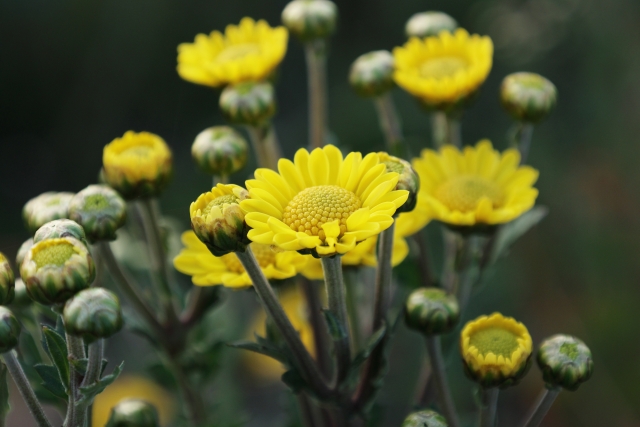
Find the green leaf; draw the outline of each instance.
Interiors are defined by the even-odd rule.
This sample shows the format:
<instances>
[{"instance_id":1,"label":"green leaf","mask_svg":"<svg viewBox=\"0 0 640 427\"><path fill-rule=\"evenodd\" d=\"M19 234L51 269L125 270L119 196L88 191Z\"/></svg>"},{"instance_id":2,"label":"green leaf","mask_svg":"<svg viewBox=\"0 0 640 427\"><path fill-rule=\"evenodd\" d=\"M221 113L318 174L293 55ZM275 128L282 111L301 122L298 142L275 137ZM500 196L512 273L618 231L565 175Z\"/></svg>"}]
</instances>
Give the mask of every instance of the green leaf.
<instances>
[{"instance_id":1,"label":"green leaf","mask_svg":"<svg viewBox=\"0 0 640 427\"><path fill-rule=\"evenodd\" d=\"M82 376L84 376L86 372L88 365L88 360L87 358L77 359L72 356L70 357L69 358L69 362L76 372Z\"/></svg>"},{"instance_id":2,"label":"green leaf","mask_svg":"<svg viewBox=\"0 0 640 427\"><path fill-rule=\"evenodd\" d=\"M36 364L34 368L42 380L42 386L47 390L56 396L66 400L67 398L67 392L63 384L61 383L60 378L58 371L54 366L42 364Z\"/></svg>"},{"instance_id":3,"label":"green leaf","mask_svg":"<svg viewBox=\"0 0 640 427\"><path fill-rule=\"evenodd\" d=\"M289 362L287 358L280 350L275 347L270 345L266 345L259 343L251 341L237 341L237 342L226 344L230 347L242 349L251 351L265 355L277 360L284 364L289 365Z\"/></svg>"},{"instance_id":4,"label":"green leaf","mask_svg":"<svg viewBox=\"0 0 640 427\"><path fill-rule=\"evenodd\" d=\"M347 338L347 334L345 328L334 314L334 313L329 310L323 310L325 321L329 334L333 341L339 341Z\"/></svg>"},{"instance_id":5,"label":"green leaf","mask_svg":"<svg viewBox=\"0 0 640 427\"><path fill-rule=\"evenodd\" d=\"M59 374L60 380L66 391L68 391L69 379L70 375L69 368L69 363L66 342L63 336L54 330L46 326L43 326L43 344Z\"/></svg>"},{"instance_id":6,"label":"green leaf","mask_svg":"<svg viewBox=\"0 0 640 427\"><path fill-rule=\"evenodd\" d=\"M283 374L281 378L284 383L292 390L292 392L296 394L300 392L301 390L308 389L308 385L304 380L297 369L293 368L288 370Z\"/></svg>"},{"instance_id":7,"label":"green leaf","mask_svg":"<svg viewBox=\"0 0 640 427\"><path fill-rule=\"evenodd\" d=\"M4 364L0 364L0 420L4 421L6 417L10 410L8 385L7 378L7 370Z\"/></svg>"},{"instance_id":8,"label":"green leaf","mask_svg":"<svg viewBox=\"0 0 640 427\"><path fill-rule=\"evenodd\" d=\"M548 213L548 208L544 206L535 206L530 210L514 220L501 226L496 236L491 255L491 263L495 262L500 258L506 255L511 246L522 236L529 230L541 221Z\"/></svg>"},{"instance_id":9,"label":"green leaf","mask_svg":"<svg viewBox=\"0 0 640 427\"><path fill-rule=\"evenodd\" d=\"M94 383L84 387L79 387L80 397L76 403L76 406L86 405L90 405L95 397L96 396L104 391L105 388L116 380L122 371L123 366L125 362L121 362L121 364L115 368L112 374L106 376L99 380Z\"/></svg>"},{"instance_id":10,"label":"green leaf","mask_svg":"<svg viewBox=\"0 0 640 427\"><path fill-rule=\"evenodd\" d=\"M345 384L350 384L357 380L361 366L370 356L373 351L379 344L384 345L383 339L388 331L386 325L383 325L370 336L362 350L354 357L347 373L347 376L345 380Z\"/></svg>"}]
</instances>

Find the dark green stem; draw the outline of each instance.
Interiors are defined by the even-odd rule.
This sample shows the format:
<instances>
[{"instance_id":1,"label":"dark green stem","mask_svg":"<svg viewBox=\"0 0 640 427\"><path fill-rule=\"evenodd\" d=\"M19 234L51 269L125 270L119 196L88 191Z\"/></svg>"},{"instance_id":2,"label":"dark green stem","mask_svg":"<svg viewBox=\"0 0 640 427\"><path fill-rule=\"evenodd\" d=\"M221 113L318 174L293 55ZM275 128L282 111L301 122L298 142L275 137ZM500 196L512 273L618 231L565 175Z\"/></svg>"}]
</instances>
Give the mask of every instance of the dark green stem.
<instances>
[{"instance_id":1,"label":"dark green stem","mask_svg":"<svg viewBox=\"0 0 640 427\"><path fill-rule=\"evenodd\" d=\"M484 387L481 391L482 406L480 416L480 427L495 427L496 418L497 410L497 405L499 393L499 388L494 388L484 389Z\"/></svg>"},{"instance_id":2,"label":"dark green stem","mask_svg":"<svg viewBox=\"0 0 640 427\"><path fill-rule=\"evenodd\" d=\"M422 286L427 287L435 286L434 276L432 271L430 254L429 250L428 243L425 238L423 230L419 230L413 237L418 246L419 252L419 268Z\"/></svg>"},{"instance_id":3,"label":"dark green stem","mask_svg":"<svg viewBox=\"0 0 640 427\"><path fill-rule=\"evenodd\" d=\"M523 427L538 427L544 418L554 402L561 390L559 387L554 389L545 389L540 396L534 407L531 411L529 415L523 425Z\"/></svg>"},{"instance_id":4,"label":"dark green stem","mask_svg":"<svg viewBox=\"0 0 640 427\"><path fill-rule=\"evenodd\" d=\"M305 48L308 76L309 121L309 145L311 149L322 147L325 142L325 135L327 127L327 109L326 54L326 42L322 38L305 44Z\"/></svg>"},{"instance_id":5,"label":"dark green stem","mask_svg":"<svg viewBox=\"0 0 640 427\"><path fill-rule=\"evenodd\" d=\"M66 418L64 423L64 427L84 427L86 414L78 407L76 403L79 397L79 388L82 382L82 377L70 362L69 367L69 375L70 377L68 395L68 402ZM84 344L81 338L71 335L67 333L66 336L68 356L77 360L83 359L86 357L84 348Z\"/></svg>"},{"instance_id":6,"label":"dark green stem","mask_svg":"<svg viewBox=\"0 0 640 427\"><path fill-rule=\"evenodd\" d=\"M448 113L441 111L435 111L432 116L432 130L434 145L437 150L447 144L453 145L459 148L462 146L460 123L459 117L452 113Z\"/></svg>"},{"instance_id":7,"label":"dark green stem","mask_svg":"<svg viewBox=\"0 0 640 427\"><path fill-rule=\"evenodd\" d=\"M402 134L402 130L400 120L390 92L388 92L378 97L374 98L374 103L378 116L379 122L385 138L387 150L393 155L402 157L402 155L400 147L404 139Z\"/></svg>"},{"instance_id":8,"label":"dark green stem","mask_svg":"<svg viewBox=\"0 0 640 427\"><path fill-rule=\"evenodd\" d=\"M513 135L512 146L517 149L518 149L521 155L521 164L526 164L531 144L534 127L533 123L525 122L519 122L514 125L512 133Z\"/></svg>"},{"instance_id":9,"label":"dark green stem","mask_svg":"<svg viewBox=\"0 0 640 427\"><path fill-rule=\"evenodd\" d=\"M426 337L426 345L432 369L432 376L437 392L437 398L440 409L447 420L449 427L459 427L459 422L456 411L455 406L450 390L446 374L445 366L442 351L440 337L436 335Z\"/></svg>"},{"instance_id":10,"label":"dark green stem","mask_svg":"<svg viewBox=\"0 0 640 427\"><path fill-rule=\"evenodd\" d=\"M325 325L322 312L322 306L320 301L319 294L314 282L301 276L300 283L307 305L309 312L309 321L312 327L314 334L314 345L316 352L316 359L322 374L325 378L329 378L331 373L331 361L328 352L328 343Z\"/></svg>"},{"instance_id":11,"label":"dark green stem","mask_svg":"<svg viewBox=\"0 0 640 427\"><path fill-rule=\"evenodd\" d=\"M378 330L385 322L385 317L389 302L392 274L392 267L391 263L393 248L395 225L395 220L388 229L384 230L379 236L378 245L378 264L376 272L375 285L374 313L373 322L373 331Z\"/></svg>"},{"instance_id":12,"label":"dark green stem","mask_svg":"<svg viewBox=\"0 0 640 427\"><path fill-rule=\"evenodd\" d=\"M256 155L258 166L276 170L278 161L282 156L282 152L278 142L275 130L270 122L260 126L247 126L247 131Z\"/></svg>"},{"instance_id":13,"label":"dark green stem","mask_svg":"<svg viewBox=\"0 0 640 427\"><path fill-rule=\"evenodd\" d=\"M80 387L87 387L97 382L100 378L104 349L104 339L98 339L89 345L88 350L88 361L86 373L81 383ZM75 415L77 420L84 420L84 424L88 422L88 412L89 408L92 403L91 401L87 401L80 405L76 405L76 413ZM73 366L70 365L70 369L73 370Z\"/></svg>"}]
</instances>

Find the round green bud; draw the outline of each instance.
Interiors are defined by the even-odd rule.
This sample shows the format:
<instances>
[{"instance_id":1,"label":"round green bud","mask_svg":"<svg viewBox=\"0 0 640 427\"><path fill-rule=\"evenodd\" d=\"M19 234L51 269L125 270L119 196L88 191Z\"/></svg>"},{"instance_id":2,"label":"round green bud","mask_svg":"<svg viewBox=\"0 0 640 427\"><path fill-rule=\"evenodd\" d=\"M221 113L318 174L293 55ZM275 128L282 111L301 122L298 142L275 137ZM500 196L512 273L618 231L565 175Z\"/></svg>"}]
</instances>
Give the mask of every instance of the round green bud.
<instances>
[{"instance_id":1,"label":"round green bud","mask_svg":"<svg viewBox=\"0 0 640 427\"><path fill-rule=\"evenodd\" d=\"M543 373L543 378L547 388L551 389L560 387L572 391L576 390L580 384L588 380L591 376L593 372L593 361L591 351L582 341L575 337L568 335L557 334L543 341L537 355L537 362Z\"/></svg>"},{"instance_id":2,"label":"round green bud","mask_svg":"<svg viewBox=\"0 0 640 427\"><path fill-rule=\"evenodd\" d=\"M244 82L234 85L229 85L222 91L219 102L221 110L227 119L231 122L243 125L260 126L269 120L275 114L275 102L273 86L269 83L265 82Z\"/></svg>"},{"instance_id":3,"label":"round green bud","mask_svg":"<svg viewBox=\"0 0 640 427\"><path fill-rule=\"evenodd\" d=\"M16 257L16 265L19 266L21 265L24 258L29 249L33 246L34 242L33 238L30 238L23 242L18 251Z\"/></svg>"},{"instance_id":4,"label":"round green bud","mask_svg":"<svg viewBox=\"0 0 640 427\"><path fill-rule=\"evenodd\" d=\"M428 336L446 333L452 330L459 320L459 306L456 298L443 290L438 288L431 287L417 289L410 294L405 304L405 322L408 327Z\"/></svg>"},{"instance_id":5,"label":"round green bud","mask_svg":"<svg viewBox=\"0 0 640 427\"><path fill-rule=\"evenodd\" d=\"M430 410L423 410L412 413L406 417L401 427L447 427L448 425L445 418L441 415L434 411Z\"/></svg>"},{"instance_id":6,"label":"round green bud","mask_svg":"<svg viewBox=\"0 0 640 427\"><path fill-rule=\"evenodd\" d=\"M4 254L0 253L0 305L6 305L10 304L13 300L15 295L15 277L13 271L9 262Z\"/></svg>"},{"instance_id":7,"label":"round green bud","mask_svg":"<svg viewBox=\"0 0 640 427\"><path fill-rule=\"evenodd\" d=\"M96 287L83 290L79 292L66 302L63 312L65 330L70 334L76 336L80 336L87 340L91 341L102 338L107 338L119 331L123 327L122 311L118 297L112 292L105 289Z\"/></svg>"},{"instance_id":8,"label":"round green bud","mask_svg":"<svg viewBox=\"0 0 640 427\"><path fill-rule=\"evenodd\" d=\"M82 226L73 220L65 219L61 219L52 221L45 224L37 230L34 236L33 241L34 244L48 239L71 237L81 241L86 245L88 245L85 232Z\"/></svg>"},{"instance_id":9,"label":"round green bud","mask_svg":"<svg viewBox=\"0 0 640 427\"><path fill-rule=\"evenodd\" d=\"M534 73L522 72L507 75L501 84L500 95L501 103L505 109L514 119L534 123L538 122L546 117L556 104L557 96L557 91L555 86L552 82L540 75Z\"/></svg>"},{"instance_id":10,"label":"round green bud","mask_svg":"<svg viewBox=\"0 0 640 427\"><path fill-rule=\"evenodd\" d=\"M122 400L113 408L108 422L106 427L159 427L159 418L156 408L150 403L143 400L130 398Z\"/></svg>"},{"instance_id":11,"label":"round green bud","mask_svg":"<svg viewBox=\"0 0 640 427\"><path fill-rule=\"evenodd\" d=\"M294 0L287 4L282 13L282 21L289 31L297 37L303 42L305 42L328 37L335 31L337 18L337 7L332 1L324 0Z\"/></svg>"},{"instance_id":12,"label":"round green bud","mask_svg":"<svg viewBox=\"0 0 640 427\"><path fill-rule=\"evenodd\" d=\"M352 64L349 76L349 82L358 95L365 97L379 96L387 92L394 87L393 73L394 69L394 60L392 54L385 50L380 50L361 55Z\"/></svg>"},{"instance_id":13,"label":"round green bud","mask_svg":"<svg viewBox=\"0 0 640 427\"><path fill-rule=\"evenodd\" d=\"M437 36L440 32L445 31L453 32L458 27L458 23L452 17L445 13L437 11L428 11L414 14L407 22L405 26L405 32L407 37L414 37L423 38L433 36Z\"/></svg>"},{"instance_id":14,"label":"round green bud","mask_svg":"<svg viewBox=\"0 0 640 427\"><path fill-rule=\"evenodd\" d=\"M246 140L236 131L232 128L227 126L214 126L206 129L198 134L191 148L192 157L200 169L206 173L218 176L228 176L238 171L243 168L246 162L248 153L248 146Z\"/></svg>"},{"instance_id":15,"label":"round green bud","mask_svg":"<svg viewBox=\"0 0 640 427\"><path fill-rule=\"evenodd\" d=\"M72 237L62 237L43 240L36 243L27 253L20 267L20 274L30 297L39 303L47 305L63 303L78 292L89 287L95 277L95 266L91 255L86 245L79 240Z\"/></svg>"},{"instance_id":16,"label":"round green bud","mask_svg":"<svg viewBox=\"0 0 640 427\"><path fill-rule=\"evenodd\" d=\"M5 353L17 346L21 327L17 319L12 312L12 311L5 307L0 306L0 353Z\"/></svg>"},{"instance_id":17,"label":"round green bud","mask_svg":"<svg viewBox=\"0 0 640 427\"><path fill-rule=\"evenodd\" d=\"M68 218L68 205L74 193L62 192L46 192L28 201L23 208L22 214L24 222L29 232L33 234L44 224L53 220L63 218Z\"/></svg>"},{"instance_id":18,"label":"round green bud","mask_svg":"<svg viewBox=\"0 0 640 427\"><path fill-rule=\"evenodd\" d=\"M122 197L114 190L110 187L105 185L90 185L75 195L69 205L69 218L82 226L89 242L106 241L116 240L116 231L125 223L126 217L126 203Z\"/></svg>"},{"instance_id":19,"label":"round green bud","mask_svg":"<svg viewBox=\"0 0 640 427\"><path fill-rule=\"evenodd\" d=\"M420 185L419 177L408 161L394 156L392 156L385 152L379 152L378 155L380 162L386 165L387 172L395 172L399 174L399 178L395 190L405 190L409 192L408 198L403 205L396 210L396 214L412 211L415 207L417 202L418 193Z\"/></svg>"}]
</instances>

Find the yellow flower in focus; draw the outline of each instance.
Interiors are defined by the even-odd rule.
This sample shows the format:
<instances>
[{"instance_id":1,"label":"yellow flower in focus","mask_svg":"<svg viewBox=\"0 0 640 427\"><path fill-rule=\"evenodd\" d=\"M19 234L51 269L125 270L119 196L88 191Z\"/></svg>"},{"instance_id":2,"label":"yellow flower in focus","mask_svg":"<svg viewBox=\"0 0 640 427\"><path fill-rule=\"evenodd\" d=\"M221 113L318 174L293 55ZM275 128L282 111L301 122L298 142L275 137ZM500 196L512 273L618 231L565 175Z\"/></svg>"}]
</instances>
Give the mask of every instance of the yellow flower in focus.
<instances>
[{"instance_id":1,"label":"yellow flower in focus","mask_svg":"<svg viewBox=\"0 0 640 427\"><path fill-rule=\"evenodd\" d=\"M240 206L246 213L245 220L252 229L247 236L253 241L267 245L274 245L288 251L298 251L325 256L344 254L355 248L356 244L380 233L392 224L395 211L407 200L408 194L407 190L394 190L400 176L395 172L386 172L386 165L380 162L376 152L363 157L360 153L352 152L344 158L339 150L332 144L309 152L304 149L298 149L293 162L282 158L278 163L279 173L268 169L255 170L255 179L245 182L251 198L241 202Z\"/></svg>"},{"instance_id":2,"label":"yellow flower in focus","mask_svg":"<svg viewBox=\"0 0 640 427\"><path fill-rule=\"evenodd\" d=\"M421 39L413 37L401 47L394 48L393 52L396 70L394 74L394 79L398 85L427 104L435 107L451 105L466 98L478 89L481 84L485 81L492 67L493 45L491 40L488 36L470 35L465 29L458 29L453 32L443 31L438 35Z\"/></svg>"},{"instance_id":3,"label":"yellow flower in focus","mask_svg":"<svg viewBox=\"0 0 640 427\"><path fill-rule=\"evenodd\" d=\"M285 291L279 295L279 299L284 310L296 331L297 331L302 342L313 357L315 354L315 350L313 330L309 322L307 308L304 298L296 288ZM247 366L255 375L268 381L278 381L284 372L284 368L280 362L267 356L253 352L245 352L245 361ZM255 334L262 336L266 336L266 314L262 309L254 319L250 330L251 340Z\"/></svg>"},{"instance_id":4,"label":"yellow flower in focus","mask_svg":"<svg viewBox=\"0 0 640 427\"><path fill-rule=\"evenodd\" d=\"M103 176L107 183L116 190L126 199L131 199L139 197L153 197L160 193L169 181L172 171L172 155L168 146L162 138L152 133L127 131L121 138L117 138L105 146L103 152Z\"/></svg>"},{"instance_id":5,"label":"yellow flower in focus","mask_svg":"<svg viewBox=\"0 0 640 427\"><path fill-rule=\"evenodd\" d=\"M528 166L520 166L520 153L514 149L508 149L501 154L493 148L489 140L482 140L474 147L465 147L462 152L453 146L445 146L438 152L428 149L423 150L421 157L413 160L413 166L420 176L421 184L418 204L425 207L427 215L434 219L453 225L469 226L477 224L499 224L513 220L533 207L539 191L532 187L538 177L538 171Z\"/></svg>"},{"instance_id":6,"label":"yellow flower in focus","mask_svg":"<svg viewBox=\"0 0 640 427\"><path fill-rule=\"evenodd\" d=\"M234 252L218 257L214 256L198 238L193 231L187 231L182 234L182 241L185 246L174 260L174 265L177 270L192 277L194 285L203 286L222 285L233 288L245 288L251 286L252 282ZM284 279L295 276L300 269L308 262L305 256L293 251L281 252L274 252L269 246L251 242L250 247L257 259L259 264L267 279Z\"/></svg>"},{"instance_id":7,"label":"yellow flower in focus","mask_svg":"<svg viewBox=\"0 0 640 427\"><path fill-rule=\"evenodd\" d=\"M209 36L202 34L196 35L194 43L183 43L178 46L178 73L185 80L195 83L215 87L247 81L256 81L264 79L277 67L285 55L287 49L288 33L287 29L281 26L273 28L264 20L256 21L245 16L238 26L230 25L226 27L224 35L218 31L211 32Z\"/></svg>"},{"instance_id":8,"label":"yellow flower in focus","mask_svg":"<svg viewBox=\"0 0 640 427\"><path fill-rule=\"evenodd\" d=\"M482 316L466 324L461 332L460 343L461 351L467 374L485 387L492 387L508 385L515 383L526 373L530 356L532 352L532 339L526 327L512 318L506 317L499 313L495 313L490 316Z\"/></svg>"},{"instance_id":9,"label":"yellow flower in focus","mask_svg":"<svg viewBox=\"0 0 640 427\"><path fill-rule=\"evenodd\" d=\"M129 375L120 377L95 398L92 410L92 421L91 425L94 427L103 427L107 424L112 408L122 400L128 398L137 398L148 402L154 405L158 412L161 426L167 426L173 418L175 414L175 405L174 400L171 395L157 384L142 377Z\"/></svg>"}]
</instances>

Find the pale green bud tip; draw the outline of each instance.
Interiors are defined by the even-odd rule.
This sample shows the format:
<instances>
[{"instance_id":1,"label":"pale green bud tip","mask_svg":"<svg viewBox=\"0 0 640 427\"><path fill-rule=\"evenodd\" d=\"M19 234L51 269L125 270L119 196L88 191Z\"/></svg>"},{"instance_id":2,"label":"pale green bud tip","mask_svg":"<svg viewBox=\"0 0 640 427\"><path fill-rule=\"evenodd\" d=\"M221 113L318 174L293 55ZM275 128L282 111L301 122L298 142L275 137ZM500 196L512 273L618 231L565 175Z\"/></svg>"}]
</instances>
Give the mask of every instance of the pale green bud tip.
<instances>
[{"instance_id":1,"label":"pale green bud tip","mask_svg":"<svg viewBox=\"0 0 640 427\"><path fill-rule=\"evenodd\" d=\"M538 122L546 117L556 104L557 96L557 91L555 86L552 82L540 75L534 73L520 72L506 76L503 80L500 91L501 102L506 111L515 119L533 123Z\"/></svg>"},{"instance_id":2,"label":"pale green bud tip","mask_svg":"<svg viewBox=\"0 0 640 427\"><path fill-rule=\"evenodd\" d=\"M0 253L0 305L6 305L10 304L13 300L15 295L15 277L12 269L9 262L4 254Z\"/></svg>"},{"instance_id":3,"label":"pale green bud tip","mask_svg":"<svg viewBox=\"0 0 640 427\"><path fill-rule=\"evenodd\" d=\"M18 251L16 257L16 265L19 267L22 263L26 254L31 247L33 246L34 242L33 238L30 238L23 242Z\"/></svg>"},{"instance_id":4,"label":"pale green bud tip","mask_svg":"<svg viewBox=\"0 0 640 427\"><path fill-rule=\"evenodd\" d=\"M60 192L46 192L28 201L25 205L22 212L24 222L29 232L33 234L43 225L48 222L57 219L68 217L68 205L74 193Z\"/></svg>"},{"instance_id":5,"label":"pale green bud tip","mask_svg":"<svg viewBox=\"0 0 640 427\"><path fill-rule=\"evenodd\" d=\"M227 126L216 126L205 129L197 136L191 148L192 157L200 169L206 173L218 176L228 176L238 171L243 168L247 160L248 148L246 140L236 131L232 128Z\"/></svg>"},{"instance_id":6,"label":"pale green bud tip","mask_svg":"<svg viewBox=\"0 0 640 427\"><path fill-rule=\"evenodd\" d=\"M362 55L355 60L351 67L349 78L349 82L358 95L365 97L379 96L389 91L394 85L393 75L394 67L394 60L392 54L385 50L381 50L372 52Z\"/></svg>"},{"instance_id":7,"label":"pale green bud tip","mask_svg":"<svg viewBox=\"0 0 640 427\"><path fill-rule=\"evenodd\" d=\"M263 82L259 83L255 82L245 82L234 85L229 85L222 91L219 102L221 110L225 116L230 122L245 125L258 126L263 124L269 120L275 113L275 102L273 86L269 83Z\"/></svg>"},{"instance_id":8,"label":"pale green bud tip","mask_svg":"<svg viewBox=\"0 0 640 427\"><path fill-rule=\"evenodd\" d=\"M31 305L32 301L27 292L26 287L21 279L19 278L15 280L15 297L11 304L12 307L25 307Z\"/></svg>"},{"instance_id":9,"label":"pale green bud tip","mask_svg":"<svg viewBox=\"0 0 640 427\"><path fill-rule=\"evenodd\" d=\"M123 323L121 307L118 297L113 293L103 288L89 288L78 293L66 303L63 313L64 322L66 331L72 335L84 337L84 339L93 340L103 338L107 338L119 331L122 327Z\"/></svg>"},{"instance_id":10,"label":"pale green bud tip","mask_svg":"<svg viewBox=\"0 0 640 427\"><path fill-rule=\"evenodd\" d=\"M304 42L328 37L335 31L337 18L337 8L334 2L326 0L295 0L287 4L282 13L282 21L289 31Z\"/></svg>"},{"instance_id":11,"label":"pale green bud tip","mask_svg":"<svg viewBox=\"0 0 640 427\"><path fill-rule=\"evenodd\" d=\"M440 32L445 31L453 32L458 26L458 22L446 13L435 11L426 11L428 12L415 13L407 22L405 28L406 37L417 37L421 38L433 36L437 36Z\"/></svg>"},{"instance_id":12,"label":"pale green bud tip","mask_svg":"<svg viewBox=\"0 0 640 427\"><path fill-rule=\"evenodd\" d=\"M45 224L37 230L34 236L33 241L34 244L48 239L71 237L81 241L86 245L86 235L82 226L73 220L65 219L60 219L58 220L51 221Z\"/></svg>"},{"instance_id":13,"label":"pale green bud tip","mask_svg":"<svg viewBox=\"0 0 640 427\"><path fill-rule=\"evenodd\" d=\"M405 304L405 321L408 327L427 336L446 333L452 330L459 320L459 306L456 298L443 290L438 288L419 288L410 294Z\"/></svg>"},{"instance_id":14,"label":"pale green bud tip","mask_svg":"<svg viewBox=\"0 0 640 427\"><path fill-rule=\"evenodd\" d=\"M421 411L415 412L406 417L401 427L447 427L446 421L444 417L436 412L431 410L423 410Z\"/></svg>"},{"instance_id":15,"label":"pale green bud tip","mask_svg":"<svg viewBox=\"0 0 640 427\"><path fill-rule=\"evenodd\" d=\"M392 156L385 152L379 152L378 156L381 163L385 164L386 168L388 172L395 172L399 174L398 182L394 190L405 190L409 192L408 198L403 205L396 210L396 213L408 212L413 210L416 204L420 185L419 177L408 161L394 156Z\"/></svg>"},{"instance_id":16,"label":"pale green bud tip","mask_svg":"<svg viewBox=\"0 0 640 427\"><path fill-rule=\"evenodd\" d=\"M537 357L537 362L543 373L543 378L548 388L556 388L560 387L569 390L576 390L580 384L588 380L591 376L593 372L593 361L590 349L582 341L575 337L568 335L562 335L558 334L547 339L541 344Z\"/></svg>"},{"instance_id":17,"label":"pale green bud tip","mask_svg":"<svg viewBox=\"0 0 640 427\"><path fill-rule=\"evenodd\" d=\"M83 227L87 237L90 242L104 241L116 240L116 231L125 223L126 217L126 203L122 197L114 190L110 187L105 185L90 185L75 195L69 205L69 217Z\"/></svg>"},{"instance_id":18,"label":"pale green bud tip","mask_svg":"<svg viewBox=\"0 0 640 427\"><path fill-rule=\"evenodd\" d=\"M7 307L0 306L0 353L5 353L17 346L21 328L20 324L12 312Z\"/></svg>"},{"instance_id":19,"label":"pale green bud tip","mask_svg":"<svg viewBox=\"0 0 640 427\"><path fill-rule=\"evenodd\" d=\"M126 399L119 402L112 410L109 421L105 427L155 427L159 426L159 418L156 408L151 404L143 400L137 399Z\"/></svg>"}]
</instances>

